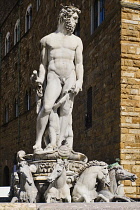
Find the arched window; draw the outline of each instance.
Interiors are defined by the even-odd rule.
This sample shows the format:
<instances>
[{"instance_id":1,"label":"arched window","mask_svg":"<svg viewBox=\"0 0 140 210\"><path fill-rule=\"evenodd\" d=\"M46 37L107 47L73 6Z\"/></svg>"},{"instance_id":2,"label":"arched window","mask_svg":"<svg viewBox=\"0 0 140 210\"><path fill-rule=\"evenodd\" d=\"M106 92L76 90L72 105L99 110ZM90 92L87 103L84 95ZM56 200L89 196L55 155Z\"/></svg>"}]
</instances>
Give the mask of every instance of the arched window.
<instances>
[{"instance_id":1,"label":"arched window","mask_svg":"<svg viewBox=\"0 0 140 210\"><path fill-rule=\"evenodd\" d=\"M19 18L16 22L14 30L14 44L16 44L20 39L20 21Z\"/></svg>"},{"instance_id":2,"label":"arched window","mask_svg":"<svg viewBox=\"0 0 140 210\"><path fill-rule=\"evenodd\" d=\"M4 116L4 122L7 123L8 123L9 119L9 105L5 105Z\"/></svg>"},{"instance_id":3,"label":"arched window","mask_svg":"<svg viewBox=\"0 0 140 210\"><path fill-rule=\"evenodd\" d=\"M29 111L31 106L31 91L26 91L25 98L25 105L26 111Z\"/></svg>"},{"instance_id":4,"label":"arched window","mask_svg":"<svg viewBox=\"0 0 140 210\"><path fill-rule=\"evenodd\" d=\"M6 166L4 167L3 176L3 186L9 186L10 184L10 179L9 170L8 166Z\"/></svg>"},{"instance_id":5,"label":"arched window","mask_svg":"<svg viewBox=\"0 0 140 210\"><path fill-rule=\"evenodd\" d=\"M96 1L91 0L91 34L93 33L98 26L102 23L105 18L105 0L94 0Z\"/></svg>"},{"instance_id":6,"label":"arched window","mask_svg":"<svg viewBox=\"0 0 140 210\"><path fill-rule=\"evenodd\" d=\"M5 40L5 55L9 52L10 48L10 33L9 31L6 35Z\"/></svg>"},{"instance_id":7,"label":"arched window","mask_svg":"<svg viewBox=\"0 0 140 210\"><path fill-rule=\"evenodd\" d=\"M32 5L30 4L27 9L26 11L25 20L25 32L26 32L31 28L32 16Z\"/></svg>"},{"instance_id":8,"label":"arched window","mask_svg":"<svg viewBox=\"0 0 140 210\"><path fill-rule=\"evenodd\" d=\"M37 12L39 10L40 4L40 0L36 0L36 4Z\"/></svg>"}]
</instances>

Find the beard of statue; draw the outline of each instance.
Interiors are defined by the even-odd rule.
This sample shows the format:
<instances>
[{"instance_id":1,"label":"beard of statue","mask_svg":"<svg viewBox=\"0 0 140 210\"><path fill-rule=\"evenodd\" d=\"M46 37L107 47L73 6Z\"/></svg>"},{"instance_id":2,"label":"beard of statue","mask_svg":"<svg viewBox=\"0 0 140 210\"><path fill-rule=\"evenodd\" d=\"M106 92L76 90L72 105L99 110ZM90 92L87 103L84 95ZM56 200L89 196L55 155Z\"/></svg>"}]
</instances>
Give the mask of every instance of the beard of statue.
<instances>
[{"instance_id":1,"label":"beard of statue","mask_svg":"<svg viewBox=\"0 0 140 210\"><path fill-rule=\"evenodd\" d=\"M65 21L65 28L70 35L73 34L74 31L76 26L72 26L70 19L71 18L67 18Z\"/></svg>"}]
</instances>

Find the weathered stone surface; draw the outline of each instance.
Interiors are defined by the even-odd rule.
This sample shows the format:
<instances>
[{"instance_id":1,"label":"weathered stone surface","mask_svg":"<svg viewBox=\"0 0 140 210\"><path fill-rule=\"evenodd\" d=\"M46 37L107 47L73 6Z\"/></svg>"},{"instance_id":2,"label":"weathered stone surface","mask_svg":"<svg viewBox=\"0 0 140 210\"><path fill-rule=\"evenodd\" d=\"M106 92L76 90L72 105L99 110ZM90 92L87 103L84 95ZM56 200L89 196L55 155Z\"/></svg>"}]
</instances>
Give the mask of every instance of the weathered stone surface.
<instances>
[{"instance_id":1,"label":"weathered stone surface","mask_svg":"<svg viewBox=\"0 0 140 210\"><path fill-rule=\"evenodd\" d=\"M84 204L77 203L75 204L51 204L47 205L43 204L38 204L37 206L39 210L45 210L46 208L49 209L54 210L59 209L63 210L64 209L72 209L70 210L85 209L83 210L87 209L89 210L96 209L100 209L100 210L104 209L108 210L106 209L119 209L128 210L139 209L139 205L138 204L140 203L132 203L134 204L126 203L113 203L109 204L111 203L105 204L107 203L102 203L98 204L100 203Z\"/></svg>"},{"instance_id":2,"label":"weathered stone surface","mask_svg":"<svg viewBox=\"0 0 140 210\"><path fill-rule=\"evenodd\" d=\"M136 165L136 161L140 158L139 153L140 155L140 145L135 143L140 143L139 134L140 119L139 110L140 94L139 90L140 88L140 84L138 80L136 80L140 78L140 72L138 66L140 66L139 61L139 20L140 22L139 15L140 14L139 10L134 10L134 6L138 6L139 1L127 0L129 1L122 1L124 6L122 10L122 17L121 24L122 22L121 39L121 55L122 71L121 78L122 76L121 101L122 108L121 117L121 140L124 144L121 144L121 159L122 159L121 163L127 168L137 174L138 178L140 176L140 172L139 165ZM139 184L139 178L133 186L134 187L126 187L124 191L130 195L134 195L137 190L136 186ZM128 181L125 181L126 186ZM136 3L135 4L130 3Z\"/></svg>"},{"instance_id":3,"label":"weathered stone surface","mask_svg":"<svg viewBox=\"0 0 140 210\"><path fill-rule=\"evenodd\" d=\"M13 209L18 210L31 210L29 209L34 210L38 209L37 208L36 204L31 204L25 203L27 204L23 203L25 204L21 203L11 204L12 203L7 204L9 203L1 203L0 206L0 210L9 210Z\"/></svg>"},{"instance_id":4,"label":"weathered stone surface","mask_svg":"<svg viewBox=\"0 0 140 210\"><path fill-rule=\"evenodd\" d=\"M0 204L0 210L11 210L12 208L16 210L23 210L21 209L28 210L28 209L35 210L57 210L55 209L64 210L66 209L71 210L75 210L79 209L83 210L88 209L88 210L97 209L101 210L104 209L109 210L107 209L112 209L117 210L115 209L122 210L120 209L127 210L132 210L139 209L139 204L138 202L134 203L124 203L118 202L120 203L93 203L89 204L83 203L72 203L70 204L66 203L54 204L56 203L50 204L18 204L10 204L6 203Z\"/></svg>"},{"instance_id":5,"label":"weathered stone surface","mask_svg":"<svg viewBox=\"0 0 140 210\"><path fill-rule=\"evenodd\" d=\"M125 193L130 194L135 194L136 191L136 187L130 187L126 186L125 189Z\"/></svg>"}]
</instances>

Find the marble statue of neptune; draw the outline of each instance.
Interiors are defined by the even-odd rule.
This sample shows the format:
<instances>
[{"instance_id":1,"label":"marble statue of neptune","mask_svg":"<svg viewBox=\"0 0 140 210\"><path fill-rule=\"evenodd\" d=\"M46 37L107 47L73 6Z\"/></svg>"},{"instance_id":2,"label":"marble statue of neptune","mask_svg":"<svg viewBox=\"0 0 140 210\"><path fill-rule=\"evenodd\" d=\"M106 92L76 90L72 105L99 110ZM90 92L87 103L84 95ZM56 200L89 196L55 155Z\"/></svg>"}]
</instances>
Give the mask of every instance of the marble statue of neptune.
<instances>
[{"instance_id":1,"label":"marble statue of neptune","mask_svg":"<svg viewBox=\"0 0 140 210\"><path fill-rule=\"evenodd\" d=\"M62 6L58 19L58 26L56 31L44 37L40 40L41 46L41 62L39 68L38 76L36 78L35 84L42 85L45 79L46 71L47 73L47 84L45 89L41 108L38 114L37 120L36 137L36 141L33 147L35 153L40 151L41 153L42 149L41 144L42 144L42 140L46 127L48 123L50 114L57 103L61 100L64 102L60 105L59 123L60 125L60 131L58 140L56 142L56 146L59 147L64 139L66 141L66 133L70 133L68 130L68 126L72 134L72 112L74 97L78 92L82 90L83 78L83 57L82 55L83 47L81 39L73 34L74 31L79 18L80 10L73 6ZM66 100L62 100L64 96ZM71 134L72 138L74 136ZM70 145L72 146L72 142Z\"/></svg>"}]
</instances>

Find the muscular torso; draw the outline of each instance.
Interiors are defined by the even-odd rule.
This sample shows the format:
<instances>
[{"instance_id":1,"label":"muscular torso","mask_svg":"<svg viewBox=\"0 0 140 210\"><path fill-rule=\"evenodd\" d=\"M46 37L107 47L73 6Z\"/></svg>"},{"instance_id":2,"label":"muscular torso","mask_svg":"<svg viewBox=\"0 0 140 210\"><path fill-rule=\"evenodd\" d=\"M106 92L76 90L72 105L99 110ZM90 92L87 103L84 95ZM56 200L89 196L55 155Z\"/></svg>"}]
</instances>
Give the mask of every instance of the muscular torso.
<instances>
[{"instance_id":1,"label":"muscular torso","mask_svg":"<svg viewBox=\"0 0 140 210\"><path fill-rule=\"evenodd\" d=\"M78 37L77 37L73 35L69 36L70 35L64 35L61 33L53 33L43 38L45 42L45 47L47 48L48 56L48 69L49 71L53 71L61 77L64 78L68 78L70 74L73 70L75 70L74 60L75 56L75 52L78 44Z\"/></svg>"}]
</instances>

